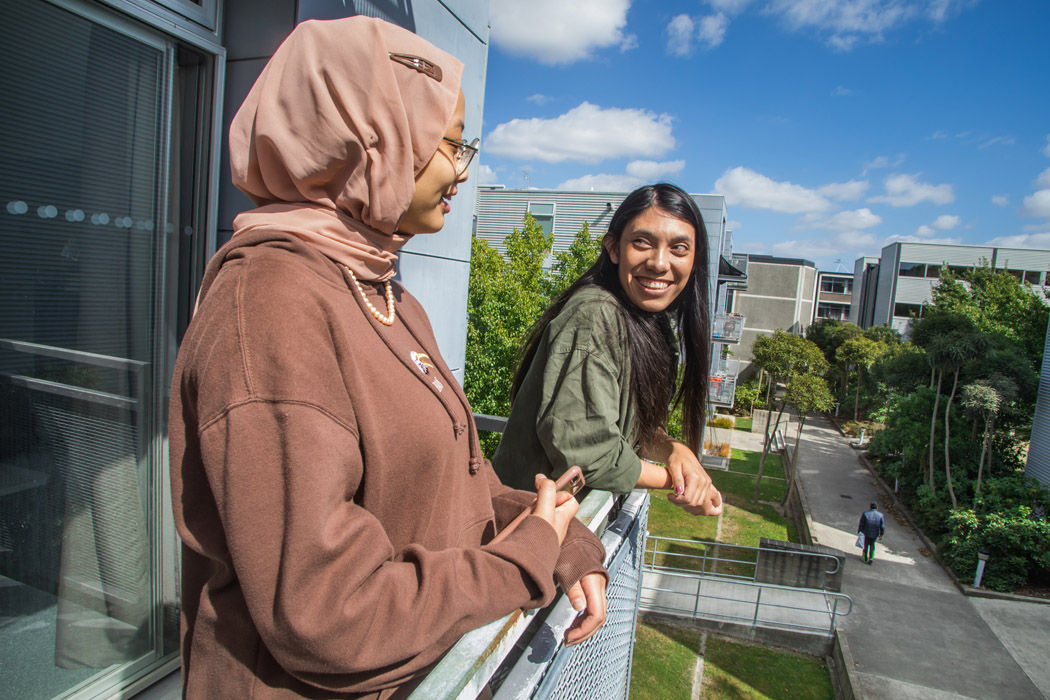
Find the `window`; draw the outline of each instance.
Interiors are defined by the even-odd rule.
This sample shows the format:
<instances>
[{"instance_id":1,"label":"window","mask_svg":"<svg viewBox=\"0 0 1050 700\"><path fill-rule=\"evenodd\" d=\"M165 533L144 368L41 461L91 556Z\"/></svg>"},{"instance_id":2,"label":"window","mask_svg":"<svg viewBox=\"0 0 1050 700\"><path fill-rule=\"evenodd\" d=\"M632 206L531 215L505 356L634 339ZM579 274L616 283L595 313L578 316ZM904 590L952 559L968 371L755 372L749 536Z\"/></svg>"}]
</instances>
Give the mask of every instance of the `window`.
<instances>
[{"instance_id":1,"label":"window","mask_svg":"<svg viewBox=\"0 0 1050 700\"><path fill-rule=\"evenodd\" d=\"M0 672L0 697L55 697L73 690L92 697L117 695L121 686L178 657L177 545L166 494L166 407L176 339L188 317L203 256L200 242L206 213L211 124L212 58L94 5L84 15L41 0L0 3L0 124L0 352L0 583L5 591L5 624L0 625L0 649L18 649L17 672Z\"/></svg>"},{"instance_id":2,"label":"window","mask_svg":"<svg viewBox=\"0 0 1050 700\"><path fill-rule=\"evenodd\" d=\"M925 263L900 262L899 275L902 277L925 277Z\"/></svg>"},{"instance_id":3,"label":"window","mask_svg":"<svg viewBox=\"0 0 1050 700\"><path fill-rule=\"evenodd\" d=\"M528 213L532 215L541 226L545 235L550 236L553 232L555 208L555 203L546 203L530 202L527 209Z\"/></svg>"},{"instance_id":4,"label":"window","mask_svg":"<svg viewBox=\"0 0 1050 700\"><path fill-rule=\"evenodd\" d=\"M927 267L925 276L928 278L936 279L940 277L941 267L940 265L929 264Z\"/></svg>"},{"instance_id":5,"label":"window","mask_svg":"<svg viewBox=\"0 0 1050 700\"><path fill-rule=\"evenodd\" d=\"M842 304L838 304L818 303L817 310L817 318L824 318L838 320L847 320L849 313L849 306Z\"/></svg>"},{"instance_id":6,"label":"window","mask_svg":"<svg viewBox=\"0 0 1050 700\"><path fill-rule=\"evenodd\" d=\"M836 294L850 294L852 287L852 279L824 277L821 280L821 291Z\"/></svg>"},{"instance_id":7,"label":"window","mask_svg":"<svg viewBox=\"0 0 1050 700\"><path fill-rule=\"evenodd\" d=\"M1039 285L1042 280L1042 273L1038 271L1024 271L1024 281L1032 285Z\"/></svg>"},{"instance_id":8,"label":"window","mask_svg":"<svg viewBox=\"0 0 1050 700\"><path fill-rule=\"evenodd\" d=\"M894 316L898 317L909 318L913 317L918 318L922 318L923 306L922 304L898 303L894 307Z\"/></svg>"}]
</instances>

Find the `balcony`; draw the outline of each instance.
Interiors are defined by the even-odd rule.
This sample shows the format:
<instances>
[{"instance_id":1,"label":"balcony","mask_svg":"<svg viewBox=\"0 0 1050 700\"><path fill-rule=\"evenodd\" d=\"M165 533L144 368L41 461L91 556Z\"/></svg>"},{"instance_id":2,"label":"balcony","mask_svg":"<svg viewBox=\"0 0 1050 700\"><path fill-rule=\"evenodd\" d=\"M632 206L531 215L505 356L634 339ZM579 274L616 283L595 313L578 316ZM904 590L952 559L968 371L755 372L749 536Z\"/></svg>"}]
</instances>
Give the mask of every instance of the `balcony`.
<instances>
[{"instance_id":1,"label":"balcony","mask_svg":"<svg viewBox=\"0 0 1050 700\"><path fill-rule=\"evenodd\" d=\"M712 337L716 342L731 343L740 343L745 320L744 316L737 314L716 314L713 320Z\"/></svg>"},{"instance_id":2,"label":"balcony","mask_svg":"<svg viewBox=\"0 0 1050 700\"><path fill-rule=\"evenodd\" d=\"M718 280L720 284L725 282L729 289L747 289L747 279L748 258L747 254L732 254L728 260L725 256L722 256L719 262L719 273Z\"/></svg>"},{"instance_id":3,"label":"balcony","mask_svg":"<svg viewBox=\"0 0 1050 700\"><path fill-rule=\"evenodd\" d=\"M577 614L564 594L560 594L551 606L542 610L518 611L464 635L411 694L410 699L451 698L475 699L488 686L496 700L515 698L626 697L629 682L649 505L648 491L637 490L628 495L610 521L610 512L616 509L616 499L609 492L594 490L582 501L577 517L599 534L606 551L606 565L610 578L607 594L606 624L590 639L577 647L565 648L562 643L564 633Z\"/></svg>"},{"instance_id":4,"label":"balcony","mask_svg":"<svg viewBox=\"0 0 1050 700\"><path fill-rule=\"evenodd\" d=\"M715 406L732 407L734 399L736 383L737 379L735 374L718 374L709 376L709 402Z\"/></svg>"}]
</instances>

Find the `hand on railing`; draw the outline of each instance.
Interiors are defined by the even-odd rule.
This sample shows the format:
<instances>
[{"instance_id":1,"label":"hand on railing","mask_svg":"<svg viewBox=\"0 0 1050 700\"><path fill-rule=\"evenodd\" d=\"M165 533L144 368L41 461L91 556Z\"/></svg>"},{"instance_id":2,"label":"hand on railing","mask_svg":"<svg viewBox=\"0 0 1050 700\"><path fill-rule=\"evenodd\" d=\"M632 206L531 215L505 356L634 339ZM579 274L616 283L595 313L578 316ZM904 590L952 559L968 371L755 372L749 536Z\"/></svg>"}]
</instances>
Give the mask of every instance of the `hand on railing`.
<instances>
[{"instance_id":1,"label":"hand on railing","mask_svg":"<svg viewBox=\"0 0 1050 700\"><path fill-rule=\"evenodd\" d=\"M598 573L586 574L579 582L572 586L568 592L568 596L574 609L582 613L565 632L565 646L572 646L586 641L604 624L606 615L606 592L607 580L605 576Z\"/></svg>"},{"instance_id":2,"label":"hand on railing","mask_svg":"<svg viewBox=\"0 0 1050 700\"><path fill-rule=\"evenodd\" d=\"M579 507L579 504L572 495L566 492L557 490L555 482L541 474L537 474L535 480L537 492L537 500L533 510L533 514L547 521L554 529L557 534L559 545L564 541L569 524L574 518Z\"/></svg>"}]
</instances>

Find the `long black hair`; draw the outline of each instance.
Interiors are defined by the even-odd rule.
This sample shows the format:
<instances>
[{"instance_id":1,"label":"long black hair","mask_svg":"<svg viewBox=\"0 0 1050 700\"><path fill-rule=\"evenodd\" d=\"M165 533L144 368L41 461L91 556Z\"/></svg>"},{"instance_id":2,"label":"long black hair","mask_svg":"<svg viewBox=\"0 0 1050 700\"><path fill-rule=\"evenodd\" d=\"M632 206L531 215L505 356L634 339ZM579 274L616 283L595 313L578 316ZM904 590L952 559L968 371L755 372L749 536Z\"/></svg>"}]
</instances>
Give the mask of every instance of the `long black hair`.
<instances>
[{"instance_id":1,"label":"long black hair","mask_svg":"<svg viewBox=\"0 0 1050 700\"><path fill-rule=\"evenodd\" d=\"M683 430L685 441L695 452L700 452L705 414L710 358L710 330L708 300L708 249L706 228L696 203L687 193L673 185L662 183L640 187L629 194L613 214L597 262L556 299L531 329L523 348L511 391L512 400L523 380L534 358L542 335L549 324L561 311L570 297L583 286L594 285L604 288L617 298L627 329L630 363L630 391L639 421L638 443L645 444L657 429L664 425L673 405L683 405ZM618 269L607 249L612 246L618 249L626 225L652 207L691 224L695 233L693 267L685 288L666 310L654 313L642 310L629 300L619 280ZM678 346L683 352L681 382L678 381Z\"/></svg>"}]
</instances>

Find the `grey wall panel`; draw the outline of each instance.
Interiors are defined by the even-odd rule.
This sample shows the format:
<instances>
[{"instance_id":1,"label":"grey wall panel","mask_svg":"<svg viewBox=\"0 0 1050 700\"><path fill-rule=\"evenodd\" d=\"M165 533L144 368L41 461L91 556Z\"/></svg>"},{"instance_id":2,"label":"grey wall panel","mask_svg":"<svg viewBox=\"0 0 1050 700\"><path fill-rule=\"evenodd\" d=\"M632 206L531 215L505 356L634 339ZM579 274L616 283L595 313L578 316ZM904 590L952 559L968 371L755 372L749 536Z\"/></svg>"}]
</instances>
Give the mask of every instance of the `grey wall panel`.
<instances>
[{"instance_id":1,"label":"grey wall panel","mask_svg":"<svg viewBox=\"0 0 1050 700\"><path fill-rule=\"evenodd\" d=\"M220 232L232 232L232 221L237 214L254 206L250 199L233 185L230 174L228 137L230 122L265 65L268 58L234 61L227 63L225 88L220 170L218 218L218 225Z\"/></svg>"},{"instance_id":2,"label":"grey wall panel","mask_svg":"<svg viewBox=\"0 0 1050 700\"><path fill-rule=\"evenodd\" d=\"M789 329L797 320L795 315L796 307L796 299L773 299L766 297L755 298L738 292L734 304L736 311L745 316L745 329L758 329L771 331L777 329Z\"/></svg>"},{"instance_id":3,"label":"grey wall panel","mask_svg":"<svg viewBox=\"0 0 1050 700\"><path fill-rule=\"evenodd\" d=\"M760 263L750 261L748 265L748 292L752 294L780 297L794 300L799 293L799 267L795 265Z\"/></svg>"},{"instance_id":4,"label":"grey wall panel","mask_svg":"<svg viewBox=\"0 0 1050 700\"><path fill-rule=\"evenodd\" d=\"M461 381L465 355L466 321L466 305L469 276L469 262L436 258L407 253L401 253L398 279L422 304L428 315L443 357Z\"/></svg>"},{"instance_id":5,"label":"grey wall panel","mask_svg":"<svg viewBox=\"0 0 1050 700\"><path fill-rule=\"evenodd\" d=\"M947 264L966 266L979 264L982 259L986 260L990 263L993 256L994 249L989 247L973 246L953 246L930 244L902 243L900 247L900 261L909 262L920 262L938 264L949 263Z\"/></svg>"},{"instance_id":6,"label":"grey wall panel","mask_svg":"<svg viewBox=\"0 0 1050 700\"><path fill-rule=\"evenodd\" d=\"M1043 271L1050 270L1050 251L1045 250L997 248L995 252L995 260L994 267L1020 270Z\"/></svg>"},{"instance_id":7,"label":"grey wall panel","mask_svg":"<svg viewBox=\"0 0 1050 700\"><path fill-rule=\"evenodd\" d=\"M294 27L296 19L296 0L269 0L262 2L255 0L225 0L224 40L229 62L271 56L279 45Z\"/></svg>"},{"instance_id":8,"label":"grey wall panel","mask_svg":"<svg viewBox=\"0 0 1050 700\"><path fill-rule=\"evenodd\" d=\"M872 325L879 326L888 324L892 317L892 310L894 302L895 286L900 259L900 250L901 244L897 243L885 247L882 251L875 302L875 309Z\"/></svg>"},{"instance_id":9,"label":"grey wall panel","mask_svg":"<svg viewBox=\"0 0 1050 700\"><path fill-rule=\"evenodd\" d=\"M1048 328L1044 353L1044 360L1041 370L1039 388L1031 434L1031 442L1025 470L1028 476L1037 480L1046 487L1050 489L1050 328Z\"/></svg>"},{"instance_id":10,"label":"grey wall panel","mask_svg":"<svg viewBox=\"0 0 1050 700\"><path fill-rule=\"evenodd\" d=\"M927 303L932 300L932 289L937 280L933 279L920 278L898 277L897 282L897 289L895 303L908 303L912 304Z\"/></svg>"}]
</instances>

